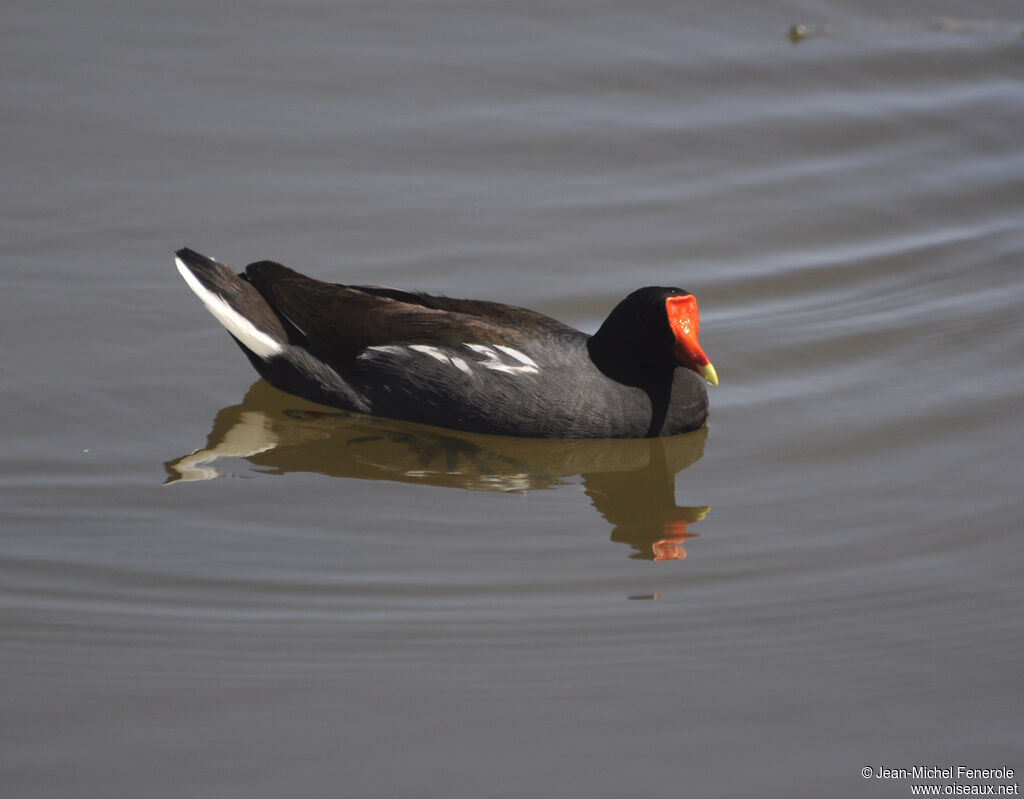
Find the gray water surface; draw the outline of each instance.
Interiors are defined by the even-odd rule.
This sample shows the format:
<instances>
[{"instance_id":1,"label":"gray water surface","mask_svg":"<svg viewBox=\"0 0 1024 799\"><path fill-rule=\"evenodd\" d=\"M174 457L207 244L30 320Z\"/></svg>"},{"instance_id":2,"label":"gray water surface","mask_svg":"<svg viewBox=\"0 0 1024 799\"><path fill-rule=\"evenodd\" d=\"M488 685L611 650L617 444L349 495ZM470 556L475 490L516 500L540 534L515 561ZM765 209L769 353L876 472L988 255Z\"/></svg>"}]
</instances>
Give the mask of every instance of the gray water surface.
<instances>
[{"instance_id":1,"label":"gray water surface","mask_svg":"<svg viewBox=\"0 0 1024 799\"><path fill-rule=\"evenodd\" d=\"M862 767L1022 768L1022 455L1024 444L1024 16L1017 2L864 4L827 1L698 5L587 3L74 3L58 1L7 8L0 31L4 381L0 532L0 773L4 797L306 796L673 797L909 796L912 780L862 778ZM186 245L238 267L268 257L325 280L375 283L526 305L593 332L615 302L642 284L682 285L701 301L701 341L720 373L707 430L669 442L517 442L335 414L267 387L177 276L171 256ZM795 21L810 34L794 45L786 33Z\"/></svg>"}]
</instances>

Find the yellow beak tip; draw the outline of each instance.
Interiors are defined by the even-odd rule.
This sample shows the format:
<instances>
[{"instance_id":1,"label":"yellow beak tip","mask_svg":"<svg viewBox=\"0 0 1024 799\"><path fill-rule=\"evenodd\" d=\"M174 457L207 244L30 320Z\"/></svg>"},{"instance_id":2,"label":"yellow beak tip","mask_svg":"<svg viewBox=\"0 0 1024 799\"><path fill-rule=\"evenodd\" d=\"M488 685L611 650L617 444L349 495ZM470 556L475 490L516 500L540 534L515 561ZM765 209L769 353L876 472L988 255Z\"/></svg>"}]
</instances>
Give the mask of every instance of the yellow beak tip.
<instances>
[{"instance_id":1,"label":"yellow beak tip","mask_svg":"<svg viewBox=\"0 0 1024 799\"><path fill-rule=\"evenodd\" d=\"M710 384L713 386L717 386L719 382L715 367L709 363L699 368L698 374L702 377Z\"/></svg>"}]
</instances>

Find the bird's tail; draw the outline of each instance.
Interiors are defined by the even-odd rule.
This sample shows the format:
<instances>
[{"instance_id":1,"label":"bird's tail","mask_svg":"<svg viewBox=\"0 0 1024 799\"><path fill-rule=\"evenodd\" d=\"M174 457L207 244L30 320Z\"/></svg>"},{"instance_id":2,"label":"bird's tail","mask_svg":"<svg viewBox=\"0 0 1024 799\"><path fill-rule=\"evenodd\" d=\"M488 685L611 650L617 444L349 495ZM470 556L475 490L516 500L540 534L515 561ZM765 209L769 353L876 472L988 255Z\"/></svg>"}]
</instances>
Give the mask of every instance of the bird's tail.
<instances>
[{"instance_id":1,"label":"bird's tail","mask_svg":"<svg viewBox=\"0 0 1024 799\"><path fill-rule=\"evenodd\" d=\"M265 361L282 354L288 342L288 337L281 320L252 284L226 266L185 247L176 253L176 265L184 280L212 314L242 346Z\"/></svg>"}]
</instances>

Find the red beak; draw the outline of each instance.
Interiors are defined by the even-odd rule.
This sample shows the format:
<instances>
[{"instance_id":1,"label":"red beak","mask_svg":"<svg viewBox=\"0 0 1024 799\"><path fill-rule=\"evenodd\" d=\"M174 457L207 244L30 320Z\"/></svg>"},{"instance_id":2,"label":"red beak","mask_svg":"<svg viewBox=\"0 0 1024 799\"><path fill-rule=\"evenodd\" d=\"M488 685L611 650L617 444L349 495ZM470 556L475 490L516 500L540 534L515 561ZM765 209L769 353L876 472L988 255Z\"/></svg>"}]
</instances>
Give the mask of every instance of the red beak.
<instances>
[{"instance_id":1,"label":"red beak","mask_svg":"<svg viewBox=\"0 0 1024 799\"><path fill-rule=\"evenodd\" d=\"M665 301L667 317L675 339L673 350L679 364L694 371L712 385L718 385L717 373L698 342L699 314L696 298L692 295L667 297Z\"/></svg>"}]
</instances>

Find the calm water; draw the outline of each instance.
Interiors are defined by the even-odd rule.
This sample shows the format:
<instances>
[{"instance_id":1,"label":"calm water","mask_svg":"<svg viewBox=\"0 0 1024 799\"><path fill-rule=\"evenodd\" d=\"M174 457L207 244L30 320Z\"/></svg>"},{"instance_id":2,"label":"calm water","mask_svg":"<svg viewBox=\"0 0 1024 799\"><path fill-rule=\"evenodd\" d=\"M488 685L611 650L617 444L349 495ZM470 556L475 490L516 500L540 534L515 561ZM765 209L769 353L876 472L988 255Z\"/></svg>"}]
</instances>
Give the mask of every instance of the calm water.
<instances>
[{"instance_id":1,"label":"calm water","mask_svg":"<svg viewBox=\"0 0 1024 799\"><path fill-rule=\"evenodd\" d=\"M0 775L10 797L908 796L912 780L862 779L862 767L1010 767L1023 772L1021 545L1024 370L1024 16L1017 2L864 4L822 0L706 6L669 3L251 3L246 6L58 1L7 7L0 29L4 376L0 627ZM236 265L272 257L323 279L372 282L529 305L592 332L617 300L641 284L682 284L701 299L703 343L719 372L708 431L666 442L517 442L335 415L257 383L247 362L177 277L171 254L185 244ZM785 34L797 21L810 33L796 45Z\"/></svg>"}]
</instances>

